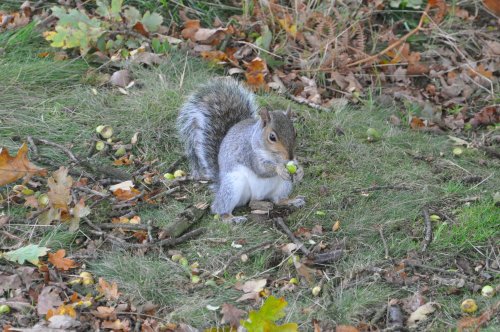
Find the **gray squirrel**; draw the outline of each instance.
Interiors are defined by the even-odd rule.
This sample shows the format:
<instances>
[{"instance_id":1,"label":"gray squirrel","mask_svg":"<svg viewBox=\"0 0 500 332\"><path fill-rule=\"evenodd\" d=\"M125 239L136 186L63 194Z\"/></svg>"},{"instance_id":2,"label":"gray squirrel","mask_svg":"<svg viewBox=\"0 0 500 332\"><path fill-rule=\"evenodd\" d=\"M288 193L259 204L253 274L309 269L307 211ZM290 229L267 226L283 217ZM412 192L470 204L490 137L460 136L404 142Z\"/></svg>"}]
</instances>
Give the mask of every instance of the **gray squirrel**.
<instances>
[{"instance_id":1,"label":"gray squirrel","mask_svg":"<svg viewBox=\"0 0 500 332\"><path fill-rule=\"evenodd\" d=\"M240 222L247 219L243 217L233 217L232 212L235 207L245 205L252 200L271 200L273 203L300 206L304 204L304 198L288 199L293 187L293 183L302 180L304 170L299 166L292 176L286 167L287 162L294 161L296 133L290 118L290 111L269 111L263 107L260 111L260 120L257 116L258 110L253 93L249 91L233 78L219 78L202 86L191 95L181 109L177 121L180 141L184 144L185 152L189 162L192 176L196 179L207 179L213 182L212 188L215 192L215 198L211 206L212 213L219 215L224 221Z\"/></svg>"}]
</instances>

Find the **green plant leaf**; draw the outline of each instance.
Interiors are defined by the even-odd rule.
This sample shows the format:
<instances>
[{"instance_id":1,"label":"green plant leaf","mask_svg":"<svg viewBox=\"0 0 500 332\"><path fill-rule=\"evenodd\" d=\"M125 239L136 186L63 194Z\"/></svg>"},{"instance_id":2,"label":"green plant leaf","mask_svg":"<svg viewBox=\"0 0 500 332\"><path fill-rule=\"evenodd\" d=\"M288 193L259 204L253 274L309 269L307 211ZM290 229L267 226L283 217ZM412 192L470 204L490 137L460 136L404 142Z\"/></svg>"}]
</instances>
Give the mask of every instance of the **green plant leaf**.
<instances>
[{"instance_id":1,"label":"green plant leaf","mask_svg":"<svg viewBox=\"0 0 500 332\"><path fill-rule=\"evenodd\" d=\"M113 16L114 17L120 16L119 15L120 13L122 8L123 0L112 0L111 5L111 12Z\"/></svg>"},{"instance_id":2,"label":"green plant leaf","mask_svg":"<svg viewBox=\"0 0 500 332\"><path fill-rule=\"evenodd\" d=\"M144 15L141 21L146 27L147 28L149 32L154 32L158 30L161 25L162 21L163 23L163 18L160 14L156 13L150 13L150 11L147 11Z\"/></svg>"},{"instance_id":3,"label":"green plant leaf","mask_svg":"<svg viewBox=\"0 0 500 332\"><path fill-rule=\"evenodd\" d=\"M41 247L37 245L30 244L10 252L3 253L3 257L8 260L13 262L17 262L20 264L24 264L25 260L35 265L39 264L39 257L46 255L49 249L45 247Z\"/></svg>"},{"instance_id":4,"label":"green plant leaf","mask_svg":"<svg viewBox=\"0 0 500 332\"><path fill-rule=\"evenodd\" d=\"M142 16L138 9L132 6L128 6L124 11L123 14L126 20L127 20L127 24L129 27L133 27L135 24L141 20Z\"/></svg>"},{"instance_id":5,"label":"green plant leaf","mask_svg":"<svg viewBox=\"0 0 500 332\"><path fill-rule=\"evenodd\" d=\"M274 322L285 316L284 308L288 305L284 298L277 298L273 296L269 296L266 300L261 308L257 311L250 311L248 320L244 321L241 321L241 325L249 331L256 332L266 332L270 331L285 332L298 332L298 325L295 323L289 323L282 325L276 325Z\"/></svg>"}]
</instances>

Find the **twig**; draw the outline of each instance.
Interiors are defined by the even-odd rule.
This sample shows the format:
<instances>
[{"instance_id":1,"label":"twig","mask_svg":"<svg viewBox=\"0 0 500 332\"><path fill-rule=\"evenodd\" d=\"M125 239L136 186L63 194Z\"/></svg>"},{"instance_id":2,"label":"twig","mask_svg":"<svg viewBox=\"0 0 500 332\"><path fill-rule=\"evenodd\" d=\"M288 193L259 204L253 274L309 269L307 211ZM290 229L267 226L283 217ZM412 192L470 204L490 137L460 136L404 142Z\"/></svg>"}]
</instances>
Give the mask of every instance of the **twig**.
<instances>
[{"instance_id":1,"label":"twig","mask_svg":"<svg viewBox=\"0 0 500 332\"><path fill-rule=\"evenodd\" d=\"M470 276L465 275L461 273L453 271L449 271L444 269L434 267L420 264L415 262L411 260L403 260L402 262L406 265L411 267L418 268L431 271L437 272L439 273L453 275L462 278L470 278Z\"/></svg>"},{"instance_id":2,"label":"twig","mask_svg":"<svg viewBox=\"0 0 500 332\"><path fill-rule=\"evenodd\" d=\"M69 149L64 146L54 142L44 139L37 138L33 138L33 140L35 143L39 143L57 148L64 152L72 161L76 163L80 163L80 161Z\"/></svg>"},{"instance_id":3,"label":"twig","mask_svg":"<svg viewBox=\"0 0 500 332\"><path fill-rule=\"evenodd\" d=\"M366 188L358 188L351 191L354 193L367 192L381 190L409 190L411 189L407 186L399 185L386 185L382 186L374 186Z\"/></svg>"},{"instance_id":4,"label":"twig","mask_svg":"<svg viewBox=\"0 0 500 332\"><path fill-rule=\"evenodd\" d=\"M169 195L180 190L180 186L177 186L172 188L161 192L149 198L149 200L154 200L160 197L167 195Z\"/></svg>"},{"instance_id":5,"label":"twig","mask_svg":"<svg viewBox=\"0 0 500 332\"><path fill-rule=\"evenodd\" d=\"M104 229L111 229L120 228L130 230L148 230L148 225L140 224L119 223L102 223L104 224L99 224L99 228Z\"/></svg>"},{"instance_id":6,"label":"twig","mask_svg":"<svg viewBox=\"0 0 500 332\"><path fill-rule=\"evenodd\" d=\"M302 242L295 237L295 236L287 226L286 226L281 217L273 218L277 225L278 224L293 243L297 245L297 248L303 252L306 256L310 256L310 250L306 248Z\"/></svg>"},{"instance_id":7,"label":"twig","mask_svg":"<svg viewBox=\"0 0 500 332\"><path fill-rule=\"evenodd\" d=\"M343 249L339 249L335 250L332 250L324 253L316 254L313 257L313 263L317 265L329 263L336 261L343 257L344 251Z\"/></svg>"},{"instance_id":8,"label":"twig","mask_svg":"<svg viewBox=\"0 0 500 332\"><path fill-rule=\"evenodd\" d=\"M129 248L149 248L154 246L161 247L170 247L184 242L199 235L204 232L207 228L199 228L183 235L177 238L172 238L161 240L156 242L152 242L140 244L133 244L124 242L119 244Z\"/></svg>"},{"instance_id":9,"label":"twig","mask_svg":"<svg viewBox=\"0 0 500 332\"><path fill-rule=\"evenodd\" d=\"M383 229L382 225L380 225L377 227L384 247L385 255L385 259L389 259L389 251L387 243L383 233Z\"/></svg>"},{"instance_id":10,"label":"twig","mask_svg":"<svg viewBox=\"0 0 500 332\"><path fill-rule=\"evenodd\" d=\"M424 242L421 251L424 252L426 251L428 247L432 240L432 224L430 219L429 212L427 208L424 208L422 212L424 219Z\"/></svg>"},{"instance_id":11,"label":"twig","mask_svg":"<svg viewBox=\"0 0 500 332\"><path fill-rule=\"evenodd\" d=\"M111 195L107 194L94 190L91 189L86 187L74 187L75 190L81 191L86 193L95 195L100 197L105 198L110 196Z\"/></svg>"},{"instance_id":12,"label":"twig","mask_svg":"<svg viewBox=\"0 0 500 332\"><path fill-rule=\"evenodd\" d=\"M239 252L231 257L223 267L219 270L211 274L211 276L217 276L221 273L225 271L230 265L239 259L244 254L250 254L259 249L264 248L271 245L273 241L267 241L260 244L251 247L241 252Z\"/></svg>"},{"instance_id":13,"label":"twig","mask_svg":"<svg viewBox=\"0 0 500 332\"><path fill-rule=\"evenodd\" d=\"M417 27L412 30L402 37L397 41L390 45L386 48L378 53L367 58L362 59L352 63L348 64L347 67L352 67L369 62L376 59L405 42L408 38L412 36L421 30L424 22L424 18L428 17L427 13L432 5L428 4L424 10L421 16Z\"/></svg>"}]
</instances>

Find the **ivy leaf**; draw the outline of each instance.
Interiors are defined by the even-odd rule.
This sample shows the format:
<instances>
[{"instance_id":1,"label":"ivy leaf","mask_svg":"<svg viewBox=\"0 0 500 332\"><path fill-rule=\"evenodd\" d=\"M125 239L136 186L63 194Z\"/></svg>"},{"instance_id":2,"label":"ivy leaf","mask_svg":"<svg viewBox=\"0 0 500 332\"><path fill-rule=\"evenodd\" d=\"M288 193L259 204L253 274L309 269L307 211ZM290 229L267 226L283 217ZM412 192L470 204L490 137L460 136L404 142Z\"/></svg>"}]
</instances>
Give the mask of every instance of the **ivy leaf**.
<instances>
[{"instance_id":1,"label":"ivy leaf","mask_svg":"<svg viewBox=\"0 0 500 332\"><path fill-rule=\"evenodd\" d=\"M146 27L147 28L149 32L154 32L158 30L161 25L162 21L163 23L163 18L160 14L156 13L150 13L150 11L147 11L144 15L141 21Z\"/></svg>"},{"instance_id":2,"label":"ivy leaf","mask_svg":"<svg viewBox=\"0 0 500 332\"><path fill-rule=\"evenodd\" d=\"M17 262L20 264L24 264L25 260L37 266L39 262L39 257L46 255L49 249L45 247L41 247L37 245L31 244L9 252L3 253L3 257L8 260L13 262Z\"/></svg>"}]
</instances>

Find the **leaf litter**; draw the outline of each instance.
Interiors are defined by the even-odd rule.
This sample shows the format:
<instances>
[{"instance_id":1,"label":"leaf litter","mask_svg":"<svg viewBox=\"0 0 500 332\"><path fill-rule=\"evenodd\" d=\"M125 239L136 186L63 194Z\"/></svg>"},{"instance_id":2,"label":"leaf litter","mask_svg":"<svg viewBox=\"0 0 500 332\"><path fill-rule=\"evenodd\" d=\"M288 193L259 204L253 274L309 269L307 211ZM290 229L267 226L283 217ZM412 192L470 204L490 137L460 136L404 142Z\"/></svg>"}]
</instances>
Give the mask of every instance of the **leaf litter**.
<instances>
[{"instance_id":1,"label":"leaf litter","mask_svg":"<svg viewBox=\"0 0 500 332\"><path fill-rule=\"evenodd\" d=\"M255 90L277 90L293 100L326 111L344 99L354 103L362 101L375 78L387 94L401 101L410 101L422 109L422 114L409 116L408 126L416 130L450 130L458 133L470 127L474 129L497 124L500 116L498 106L492 104L490 90L498 81L497 68L500 44L489 36L475 36L484 41L481 49L469 54L457 49L457 42L438 27L445 14L457 16L461 20L476 21L469 11L457 7L454 12L443 6L444 1L431 1L421 13L422 18L433 15L434 20L426 27L440 47L437 52L417 51L419 45L397 36L399 31L388 29L371 38L377 45L368 45L370 32L361 16L347 29L348 21L335 11L330 16L299 3L294 16L292 9L270 1L268 9L257 3L252 17L236 17L240 25L229 25L225 27L203 28L198 20L185 18L183 28L166 35L158 35L163 26L161 16L148 12L142 15L132 7L127 7L125 25L146 38L155 36L190 49L214 64L226 66L231 74L241 76ZM29 209L28 219L46 223L67 223L70 230L77 231L82 220L99 236L126 247L125 235L133 233L138 244L171 245L160 237L161 229L142 224L134 209L143 204L159 204L168 195L181 199L175 189L191 179L187 178L165 181L158 169L140 158L132 158L134 147L98 136L95 141L103 142L105 156L116 169L128 168L127 173L86 167L78 159L73 166L87 170L96 178L73 178L69 173L73 168L62 167L46 179L46 171L27 161L28 146L24 143L16 157L11 157L5 148L0 154L0 183L9 184L24 177L23 188L7 197L6 201L21 204ZM65 255L64 251L49 252L49 248L28 244L1 254L4 259L21 264L29 262L37 266L21 279L22 267L0 274L3 288L11 290L22 289L25 277L45 281L33 287L33 291L11 306L18 311L34 302L41 319L35 326L51 328L87 328L92 325L107 329L129 330L136 321L123 312L139 314L141 310L122 298L117 285L100 278L98 285L90 284L77 291L69 287L71 269L81 269L80 264ZM222 307L222 318L233 328L258 324L279 328L274 322L283 316L284 300L268 297L269 279L258 279L242 283L240 301L251 300L258 304L264 302L260 310L248 313L254 319L244 320L246 312L225 303ZM427 302L422 294L417 306L406 299L392 301L386 314L401 327L422 324L440 307L433 302ZM403 262L377 270L388 284L411 285L420 282L432 282L456 288L437 275L430 281ZM160 63L165 55L149 52L162 46L153 41L150 45L134 47L118 54L104 54L103 59L153 66ZM110 224L132 224L131 228L111 226L109 234L90 220L96 206L108 200L120 214L110 219ZM16 14L0 13L1 29L10 29L28 24L37 11L27 4ZM309 261L292 257L292 263L301 279L313 286L322 271ZM458 325L459 330L484 325L499 311L497 306L486 310L478 318L463 318ZM123 69L115 72L107 82L123 90L131 88L131 72L123 64ZM323 236L326 231L319 226L312 229L301 228L294 235L307 240ZM155 317L139 320L144 330L159 330L161 324ZM109 20L118 19L116 8L100 5L100 15ZM337 330L355 331L367 330L364 322L356 326L337 326ZM388 44L387 51L370 57L369 48ZM384 4L376 1L365 8L365 18ZM290 256L301 247L294 243L285 250ZM113 152L125 148L125 155L117 158ZM165 330L192 328L174 324ZM196 265L190 271L191 277L200 275ZM49 32L45 37L55 43L55 34ZM273 14L278 23L270 22L267 10ZM71 279L78 285L84 285L84 278ZM333 232L340 230L340 223L336 222L332 228ZM314 322L315 330L321 330L321 322ZM47 17L47 11L40 11L38 18ZM60 19L73 13L69 12L58 15ZM360 271L360 277L374 271ZM348 285L353 281L347 276L344 283ZM70 48L66 39L60 46ZM91 50L80 46L82 54ZM424 83L412 84L423 77ZM153 317L156 308L147 311ZM323 250L328 246L320 245L317 250ZM377 326L388 326L389 320ZM90 18L95 14L82 12ZM31 176L41 184L30 181ZM426 110L432 116L423 116Z\"/></svg>"}]
</instances>

